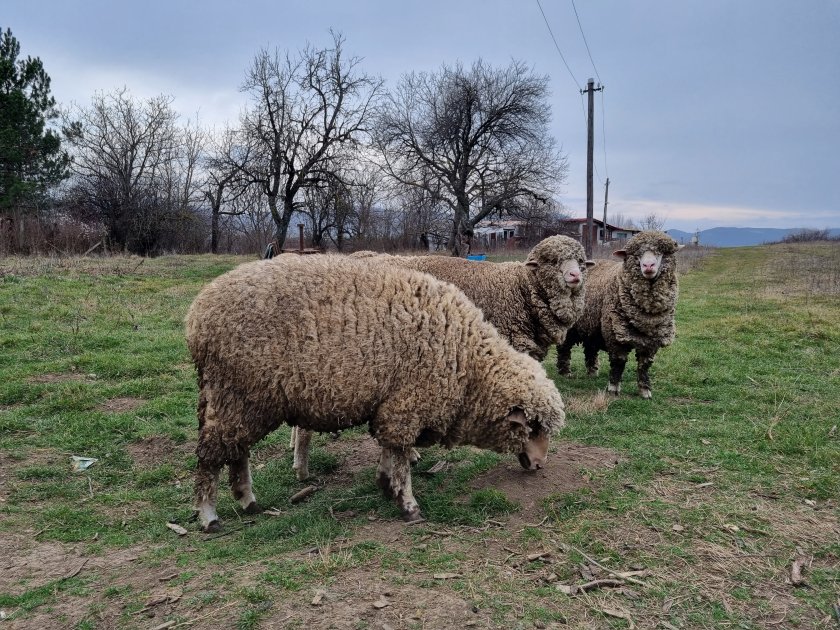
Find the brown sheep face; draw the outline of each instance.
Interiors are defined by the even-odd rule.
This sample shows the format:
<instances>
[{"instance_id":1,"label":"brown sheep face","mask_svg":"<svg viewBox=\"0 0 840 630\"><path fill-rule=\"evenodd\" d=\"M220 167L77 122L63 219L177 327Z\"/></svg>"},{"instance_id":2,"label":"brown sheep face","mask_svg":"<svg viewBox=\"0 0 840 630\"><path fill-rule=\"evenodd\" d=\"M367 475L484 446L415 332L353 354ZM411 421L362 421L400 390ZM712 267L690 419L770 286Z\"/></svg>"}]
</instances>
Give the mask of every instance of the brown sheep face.
<instances>
[{"instance_id":1,"label":"brown sheep face","mask_svg":"<svg viewBox=\"0 0 840 630\"><path fill-rule=\"evenodd\" d=\"M521 466L525 469L531 471L541 470L545 465L547 457L549 444L549 437L545 430L536 423L528 423L527 419L523 411L519 409L514 409L508 414L507 419L511 423L524 426L529 430L528 436L518 457Z\"/></svg>"}]
</instances>

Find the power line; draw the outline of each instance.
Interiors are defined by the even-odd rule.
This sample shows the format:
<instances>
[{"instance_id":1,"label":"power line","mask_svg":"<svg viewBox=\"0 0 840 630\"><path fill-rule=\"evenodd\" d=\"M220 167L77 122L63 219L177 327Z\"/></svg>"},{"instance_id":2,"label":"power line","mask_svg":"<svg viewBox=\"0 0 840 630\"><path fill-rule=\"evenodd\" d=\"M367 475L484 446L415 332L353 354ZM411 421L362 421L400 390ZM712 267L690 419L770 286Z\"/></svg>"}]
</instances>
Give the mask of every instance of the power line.
<instances>
[{"instance_id":1,"label":"power line","mask_svg":"<svg viewBox=\"0 0 840 630\"><path fill-rule=\"evenodd\" d=\"M569 74L579 90L582 89L580 84L575 77L564 57L551 28L542 7L540 0L536 0L541 13L555 46Z\"/></svg>"},{"instance_id":2,"label":"power line","mask_svg":"<svg viewBox=\"0 0 840 630\"><path fill-rule=\"evenodd\" d=\"M579 17L575 4L574 0L571 0L571 2L582 37L588 54L597 78L599 83L602 83L601 79L599 75L590 51Z\"/></svg>"},{"instance_id":3,"label":"power line","mask_svg":"<svg viewBox=\"0 0 840 630\"><path fill-rule=\"evenodd\" d=\"M604 154L604 164L605 174L608 181L609 177L609 173L607 163L606 137L605 130L605 119L604 96L604 91L602 90L600 95L602 114L601 113L602 129L603 150Z\"/></svg>"}]
</instances>

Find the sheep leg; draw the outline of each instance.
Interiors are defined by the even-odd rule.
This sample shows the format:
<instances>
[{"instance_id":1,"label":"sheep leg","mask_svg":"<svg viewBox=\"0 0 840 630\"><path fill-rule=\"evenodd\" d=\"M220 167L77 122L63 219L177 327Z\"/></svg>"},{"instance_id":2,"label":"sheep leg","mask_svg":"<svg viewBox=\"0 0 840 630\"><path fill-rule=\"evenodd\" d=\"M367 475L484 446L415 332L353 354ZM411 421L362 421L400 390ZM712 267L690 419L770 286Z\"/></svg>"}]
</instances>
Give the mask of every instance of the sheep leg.
<instances>
[{"instance_id":1,"label":"sheep leg","mask_svg":"<svg viewBox=\"0 0 840 630\"><path fill-rule=\"evenodd\" d=\"M379 467L377 483L388 498L393 498L401 511L403 519L408 522L415 522L423 520L419 507L413 495L410 471L410 459L411 449L392 449L383 447Z\"/></svg>"},{"instance_id":2,"label":"sheep leg","mask_svg":"<svg viewBox=\"0 0 840 630\"><path fill-rule=\"evenodd\" d=\"M224 447L218 433L215 428L218 421L211 400L211 391L207 386L199 368L199 384L200 388L197 412L199 427L199 435L196 450L198 461L194 489L194 503L201 529L206 532L217 532L222 528L216 511L219 473L224 463Z\"/></svg>"},{"instance_id":3,"label":"sheep leg","mask_svg":"<svg viewBox=\"0 0 840 630\"><path fill-rule=\"evenodd\" d=\"M584 353L586 369L589 376L594 376L598 374L599 368L599 347L592 345L584 345Z\"/></svg>"},{"instance_id":4,"label":"sheep leg","mask_svg":"<svg viewBox=\"0 0 840 630\"><path fill-rule=\"evenodd\" d=\"M564 376L571 377L571 352L572 346L567 343L556 345L557 355L557 368L559 375Z\"/></svg>"},{"instance_id":5,"label":"sheep leg","mask_svg":"<svg viewBox=\"0 0 840 630\"><path fill-rule=\"evenodd\" d=\"M636 353L637 367L637 379L640 396L645 399L653 398L650 386L650 380L649 371L654 359L654 354L649 354L644 352L640 353L637 349Z\"/></svg>"},{"instance_id":6,"label":"sheep leg","mask_svg":"<svg viewBox=\"0 0 840 630\"><path fill-rule=\"evenodd\" d=\"M218 482L221 464L217 464L200 457L196 476L194 493L195 499L195 505L201 529L206 532L217 532L221 530L221 526L216 510Z\"/></svg>"},{"instance_id":7,"label":"sheep leg","mask_svg":"<svg viewBox=\"0 0 840 630\"><path fill-rule=\"evenodd\" d=\"M614 354L610 353L610 370L609 381L607 391L617 396L619 395L621 388L621 380L627 360L627 353Z\"/></svg>"},{"instance_id":8,"label":"sheep leg","mask_svg":"<svg viewBox=\"0 0 840 630\"><path fill-rule=\"evenodd\" d=\"M249 464L249 458L246 456L229 462L229 482L233 496L239 503L246 514L257 514L263 512L256 500L252 487L252 481Z\"/></svg>"},{"instance_id":9,"label":"sheep leg","mask_svg":"<svg viewBox=\"0 0 840 630\"><path fill-rule=\"evenodd\" d=\"M294 445L294 459L293 468L299 482L309 478L310 474L308 469L309 449L312 436L312 432L298 427L293 427Z\"/></svg>"}]
</instances>

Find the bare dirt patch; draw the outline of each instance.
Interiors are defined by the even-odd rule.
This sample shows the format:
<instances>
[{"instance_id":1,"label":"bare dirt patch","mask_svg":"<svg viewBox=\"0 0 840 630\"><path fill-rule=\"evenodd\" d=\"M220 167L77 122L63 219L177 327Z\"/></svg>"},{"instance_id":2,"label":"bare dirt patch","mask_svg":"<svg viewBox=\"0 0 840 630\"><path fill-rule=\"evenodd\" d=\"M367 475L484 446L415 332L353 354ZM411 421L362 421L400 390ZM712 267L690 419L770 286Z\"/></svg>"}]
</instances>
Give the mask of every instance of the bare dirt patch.
<instances>
[{"instance_id":1,"label":"bare dirt patch","mask_svg":"<svg viewBox=\"0 0 840 630\"><path fill-rule=\"evenodd\" d=\"M164 463L180 458L195 451L195 441L190 441L180 444L175 443L172 439L167 436L156 435L146 437L125 446L126 450L137 468L147 468L157 467Z\"/></svg>"},{"instance_id":2,"label":"bare dirt patch","mask_svg":"<svg viewBox=\"0 0 840 630\"><path fill-rule=\"evenodd\" d=\"M340 574L331 584L302 591L276 604L271 615L260 624L264 628L284 628L296 623L303 628L334 628L338 630L363 627L378 628L390 627L394 630L411 627L436 628L461 628L471 621L479 627L492 627L490 620L481 611L473 612L471 603L458 596L441 582L441 587L417 585L416 581L424 578L421 573L405 583L405 576L395 573L360 569ZM318 605L312 605L312 601L318 601Z\"/></svg>"},{"instance_id":3,"label":"bare dirt patch","mask_svg":"<svg viewBox=\"0 0 840 630\"><path fill-rule=\"evenodd\" d=\"M521 508L517 515L520 519L527 521L541 515L541 501L551 495L560 494L574 491L591 485L584 472L588 470L612 469L621 459L617 453L610 449L571 442L559 442L553 446L546 468L535 473L524 471L516 462L505 462L478 477L472 484L474 489L492 488L500 491L511 501L519 504Z\"/></svg>"},{"instance_id":4,"label":"bare dirt patch","mask_svg":"<svg viewBox=\"0 0 840 630\"><path fill-rule=\"evenodd\" d=\"M129 397L119 397L108 400L97 407L97 410L110 413L122 413L131 411L137 408L146 402L144 399Z\"/></svg>"}]
</instances>

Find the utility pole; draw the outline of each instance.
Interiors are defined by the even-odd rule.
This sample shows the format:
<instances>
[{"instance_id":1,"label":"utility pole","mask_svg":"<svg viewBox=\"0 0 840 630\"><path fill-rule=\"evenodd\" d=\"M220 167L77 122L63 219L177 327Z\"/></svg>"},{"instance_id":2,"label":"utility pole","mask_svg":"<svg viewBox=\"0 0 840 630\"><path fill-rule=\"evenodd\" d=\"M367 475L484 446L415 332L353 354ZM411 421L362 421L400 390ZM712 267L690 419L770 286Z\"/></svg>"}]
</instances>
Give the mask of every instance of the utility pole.
<instances>
[{"instance_id":1,"label":"utility pole","mask_svg":"<svg viewBox=\"0 0 840 630\"><path fill-rule=\"evenodd\" d=\"M593 197L593 163L594 141L594 92L603 90L602 84L597 88L594 87L595 83L594 78L589 78L586 89L581 91L581 93L588 93L588 114L587 121L588 125L587 166L587 210L586 233L584 239L584 247L587 258L591 258L592 254L593 210L594 210Z\"/></svg>"},{"instance_id":2,"label":"utility pole","mask_svg":"<svg viewBox=\"0 0 840 630\"><path fill-rule=\"evenodd\" d=\"M609 185L610 181L608 177L607 177L605 185L605 196L604 200L603 221L604 237L603 242L606 243L607 239L607 217L608 195Z\"/></svg>"}]
</instances>

